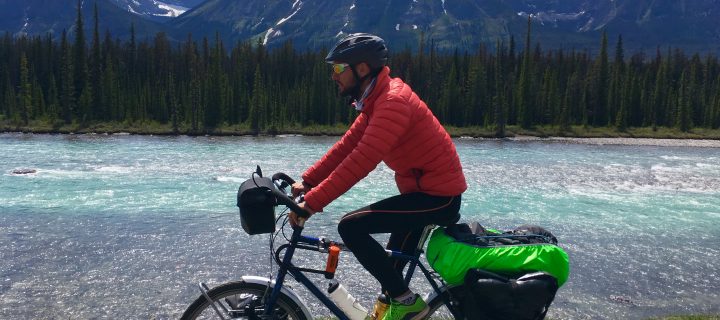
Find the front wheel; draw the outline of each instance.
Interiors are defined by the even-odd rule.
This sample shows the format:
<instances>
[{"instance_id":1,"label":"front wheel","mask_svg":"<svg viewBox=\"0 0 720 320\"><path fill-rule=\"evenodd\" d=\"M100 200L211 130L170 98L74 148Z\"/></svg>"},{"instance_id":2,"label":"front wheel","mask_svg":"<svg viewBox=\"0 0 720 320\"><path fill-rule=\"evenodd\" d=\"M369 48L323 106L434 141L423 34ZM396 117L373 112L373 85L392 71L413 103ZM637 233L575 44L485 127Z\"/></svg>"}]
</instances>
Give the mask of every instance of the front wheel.
<instances>
[{"instance_id":1,"label":"front wheel","mask_svg":"<svg viewBox=\"0 0 720 320\"><path fill-rule=\"evenodd\" d=\"M253 320L260 319L265 310L265 300L269 299L272 289L266 285L240 281L223 284L206 292L211 301L201 294L186 310L180 320L211 319L248 319ZM299 305L286 295L281 292L275 305L274 315L272 319L285 320L308 320Z\"/></svg>"}]
</instances>

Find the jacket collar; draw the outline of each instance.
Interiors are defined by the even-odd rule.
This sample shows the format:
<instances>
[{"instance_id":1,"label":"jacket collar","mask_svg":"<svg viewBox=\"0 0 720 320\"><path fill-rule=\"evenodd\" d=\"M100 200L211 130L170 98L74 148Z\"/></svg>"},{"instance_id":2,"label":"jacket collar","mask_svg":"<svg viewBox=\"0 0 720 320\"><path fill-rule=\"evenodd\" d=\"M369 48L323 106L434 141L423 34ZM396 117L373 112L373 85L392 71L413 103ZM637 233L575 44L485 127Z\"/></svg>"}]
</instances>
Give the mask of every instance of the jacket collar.
<instances>
[{"instance_id":1,"label":"jacket collar","mask_svg":"<svg viewBox=\"0 0 720 320\"><path fill-rule=\"evenodd\" d=\"M390 69L386 65L377 76L375 85L373 89L367 97L363 101L363 108L361 112L371 115L374 108L375 102L380 95L380 93L386 91L385 88L389 85L390 79L389 75Z\"/></svg>"}]
</instances>

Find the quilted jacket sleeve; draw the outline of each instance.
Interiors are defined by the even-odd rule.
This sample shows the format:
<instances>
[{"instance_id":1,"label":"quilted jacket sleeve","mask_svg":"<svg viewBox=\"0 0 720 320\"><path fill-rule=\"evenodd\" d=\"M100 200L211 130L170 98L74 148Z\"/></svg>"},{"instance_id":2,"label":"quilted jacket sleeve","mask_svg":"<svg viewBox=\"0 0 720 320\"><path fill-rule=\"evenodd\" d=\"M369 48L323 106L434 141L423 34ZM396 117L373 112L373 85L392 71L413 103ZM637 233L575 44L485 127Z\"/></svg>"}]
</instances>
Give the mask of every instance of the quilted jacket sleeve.
<instances>
[{"instance_id":1,"label":"quilted jacket sleeve","mask_svg":"<svg viewBox=\"0 0 720 320\"><path fill-rule=\"evenodd\" d=\"M331 202L346 192L354 185L367 175L376 167L395 145L401 136L406 132L410 122L411 110L408 104L398 98L398 100L377 101L372 115L368 120L367 127L357 143L356 147L340 162L336 169L329 172L329 176L306 194L305 200L311 208L320 211Z\"/></svg>"},{"instance_id":2,"label":"quilted jacket sleeve","mask_svg":"<svg viewBox=\"0 0 720 320\"><path fill-rule=\"evenodd\" d=\"M348 131L344 134L342 138L336 142L330 150L301 176L304 181L312 186L317 186L331 174L338 166L352 151L357 145L367 125L367 116L361 113L355 120ZM314 210L316 208L311 206Z\"/></svg>"}]
</instances>

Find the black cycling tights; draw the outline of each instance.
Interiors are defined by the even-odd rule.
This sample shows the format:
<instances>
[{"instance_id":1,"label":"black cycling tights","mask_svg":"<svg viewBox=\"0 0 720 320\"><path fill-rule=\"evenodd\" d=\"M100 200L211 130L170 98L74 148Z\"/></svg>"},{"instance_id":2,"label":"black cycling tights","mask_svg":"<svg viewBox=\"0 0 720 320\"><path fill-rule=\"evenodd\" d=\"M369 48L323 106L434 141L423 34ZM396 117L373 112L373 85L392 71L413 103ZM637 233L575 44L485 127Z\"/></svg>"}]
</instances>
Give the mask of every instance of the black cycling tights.
<instances>
[{"instance_id":1,"label":"black cycling tights","mask_svg":"<svg viewBox=\"0 0 720 320\"><path fill-rule=\"evenodd\" d=\"M357 259L381 284L382 290L394 298L403 294L409 289L402 278L402 271L407 262L389 258L383 248L370 234L385 233L392 233L386 248L412 255L417 246L424 227L431 224L440 225L448 225L458 221L461 199L460 195L452 197L434 196L419 192L394 196L346 214L340 221L338 227L339 233L347 247L351 250Z\"/></svg>"}]
</instances>

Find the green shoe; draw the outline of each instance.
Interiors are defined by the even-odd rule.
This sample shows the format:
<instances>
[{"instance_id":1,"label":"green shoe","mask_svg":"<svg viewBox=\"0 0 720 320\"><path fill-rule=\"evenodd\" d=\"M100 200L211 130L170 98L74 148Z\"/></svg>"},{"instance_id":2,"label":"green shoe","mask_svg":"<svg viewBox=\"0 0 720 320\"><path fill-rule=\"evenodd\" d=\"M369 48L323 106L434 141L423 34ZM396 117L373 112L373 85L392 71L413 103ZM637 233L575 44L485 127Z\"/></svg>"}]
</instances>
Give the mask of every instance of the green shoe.
<instances>
[{"instance_id":1,"label":"green shoe","mask_svg":"<svg viewBox=\"0 0 720 320\"><path fill-rule=\"evenodd\" d=\"M425 302L419 295L415 294L415 302L411 305L406 305L396 301L392 300L390 306L387 311L383 316L382 320L419 320L424 318L429 312L429 308Z\"/></svg>"}]
</instances>

